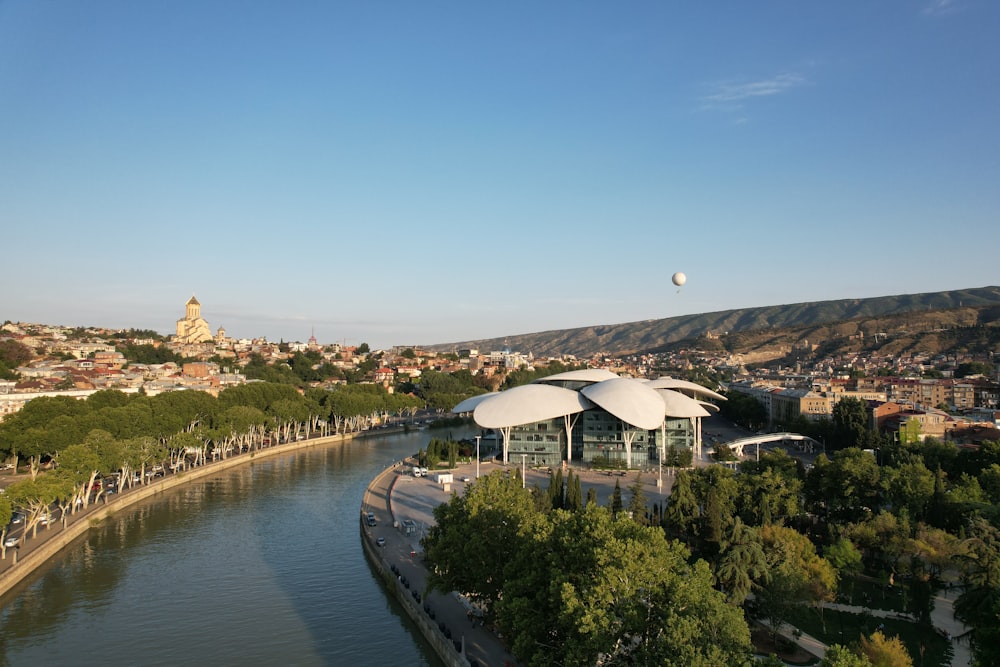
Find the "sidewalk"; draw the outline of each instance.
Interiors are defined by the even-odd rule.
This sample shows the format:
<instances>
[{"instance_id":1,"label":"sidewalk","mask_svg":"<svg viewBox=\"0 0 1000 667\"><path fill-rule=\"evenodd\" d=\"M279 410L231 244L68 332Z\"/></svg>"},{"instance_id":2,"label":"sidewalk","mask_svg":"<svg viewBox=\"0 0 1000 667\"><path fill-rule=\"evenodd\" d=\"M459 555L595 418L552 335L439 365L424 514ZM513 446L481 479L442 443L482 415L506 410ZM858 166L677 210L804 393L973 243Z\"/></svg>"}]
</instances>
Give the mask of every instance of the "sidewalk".
<instances>
[{"instance_id":1,"label":"sidewalk","mask_svg":"<svg viewBox=\"0 0 1000 667\"><path fill-rule=\"evenodd\" d=\"M429 525L433 522L433 508L451 498L432 478L416 478L401 473L408 466L398 465L389 474L379 475L364 496L362 512L374 512L377 525L364 527L365 537L374 543L379 537L386 541L377 551L386 567L397 573L397 585L403 585L416 602L415 592L420 594L419 606L437 636L427 638L434 645L439 645L431 639L446 640L456 649L447 662L462 664L462 652L470 664L495 667L516 664L500 639L480 623L474 623L464 602L454 593L432 592L424 598L428 573L422 561L420 541ZM466 475L475 478L475 463L457 467L453 472L457 480ZM457 492L464 492L465 482L455 482L451 488ZM406 534L405 521L413 521L412 533Z\"/></svg>"}]
</instances>

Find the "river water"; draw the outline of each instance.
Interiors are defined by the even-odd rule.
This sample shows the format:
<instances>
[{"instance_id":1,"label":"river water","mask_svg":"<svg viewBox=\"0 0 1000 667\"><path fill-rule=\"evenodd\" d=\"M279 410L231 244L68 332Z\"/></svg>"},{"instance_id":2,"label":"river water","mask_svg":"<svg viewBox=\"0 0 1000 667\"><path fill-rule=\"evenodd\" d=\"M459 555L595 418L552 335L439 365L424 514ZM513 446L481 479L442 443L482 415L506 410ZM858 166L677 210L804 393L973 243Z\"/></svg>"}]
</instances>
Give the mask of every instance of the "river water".
<instances>
[{"instance_id":1,"label":"river water","mask_svg":"<svg viewBox=\"0 0 1000 667\"><path fill-rule=\"evenodd\" d=\"M434 653L370 570L360 546L359 511L366 486L382 468L426 446L432 433L417 431L307 449L255 462L208 477L122 511L70 547L22 588L0 601L0 665L297 665L442 665Z\"/></svg>"}]
</instances>

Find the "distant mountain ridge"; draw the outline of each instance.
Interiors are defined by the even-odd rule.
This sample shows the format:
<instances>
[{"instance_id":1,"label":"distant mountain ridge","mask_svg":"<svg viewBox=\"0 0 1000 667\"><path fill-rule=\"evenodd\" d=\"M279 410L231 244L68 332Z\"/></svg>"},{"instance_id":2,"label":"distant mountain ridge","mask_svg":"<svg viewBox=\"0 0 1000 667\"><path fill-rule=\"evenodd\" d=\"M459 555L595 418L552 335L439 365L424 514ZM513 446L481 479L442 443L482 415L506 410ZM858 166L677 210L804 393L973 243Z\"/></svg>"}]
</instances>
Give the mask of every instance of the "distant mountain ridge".
<instances>
[{"instance_id":1,"label":"distant mountain ridge","mask_svg":"<svg viewBox=\"0 0 1000 667\"><path fill-rule=\"evenodd\" d=\"M869 319L923 311L943 311L962 308L980 309L1000 306L1000 287L989 286L961 290L855 299L849 299L738 309L629 323L593 326L423 346L427 349L443 352L472 348L485 352L508 347L512 350L542 356L570 354L583 359L602 352L615 356L656 350L678 341L714 334L821 325L862 318ZM998 318L1000 311L990 309L990 318Z\"/></svg>"}]
</instances>

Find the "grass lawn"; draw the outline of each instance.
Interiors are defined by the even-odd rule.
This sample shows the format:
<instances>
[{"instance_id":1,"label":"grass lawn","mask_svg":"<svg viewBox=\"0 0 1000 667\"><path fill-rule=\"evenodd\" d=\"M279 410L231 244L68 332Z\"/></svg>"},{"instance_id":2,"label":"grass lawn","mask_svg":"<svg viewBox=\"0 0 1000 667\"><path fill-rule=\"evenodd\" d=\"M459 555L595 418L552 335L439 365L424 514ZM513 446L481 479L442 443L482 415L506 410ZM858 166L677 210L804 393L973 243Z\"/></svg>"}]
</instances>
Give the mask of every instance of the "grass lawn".
<instances>
[{"instance_id":1,"label":"grass lawn","mask_svg":"<svg viewBox=\"0 0 1000 667\"><path fill-rule=\"evenodd\" d=\"M850 604L872 608L901 612L905 611L904 600L904 588L900 585L886 587L876 581L865 578L855 578L851 581L843 581L838 584L838 590L837 603Z\"/></svg>"},{"instance_id":2,"label":"grass lawn","mask_svg":"<svg viewBox=\"0 0 1000 667\"><path fill-rule=\"evenodd\" d=\"M795 616L787 619L788 623L827 644L842 644L848 646L854 645L862 634L869 635L878 629L880 624L884 624L883 634L888 637L899 636L909 652L915 667L945 667L950 665L952 654L951 646L945 639L929 628L922 628L914 623L892 618L879 618L864 614L855 614L828 609L824 610L825 632L817 611L808 607L800 607ZM922 658L920 652L921 645L925 649Z\"/></svg>"}]
</instances>

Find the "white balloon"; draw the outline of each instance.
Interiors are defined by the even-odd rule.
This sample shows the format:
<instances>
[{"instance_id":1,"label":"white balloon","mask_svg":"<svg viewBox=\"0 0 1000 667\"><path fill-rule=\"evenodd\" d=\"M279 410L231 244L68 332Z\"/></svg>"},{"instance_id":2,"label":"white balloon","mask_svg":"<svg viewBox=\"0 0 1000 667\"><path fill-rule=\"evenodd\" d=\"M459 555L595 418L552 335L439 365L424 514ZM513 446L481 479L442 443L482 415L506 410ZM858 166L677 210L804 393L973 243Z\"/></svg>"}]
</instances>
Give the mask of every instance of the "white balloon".
<instances>
[{"instance_id":1,"label":"white balloon","mask_svg":"<svg viewBox=\"0 0 1000 667\"><path fill-rule=\"evenodd\" d=\"M677 272L673 274L672 279L673 284L679 287L684 285L686 282L686 275L682 272Z\"/></svg>"}]
</instances>

